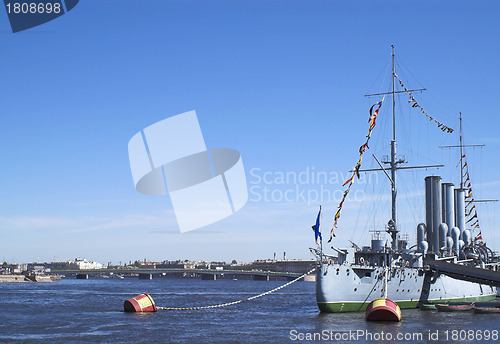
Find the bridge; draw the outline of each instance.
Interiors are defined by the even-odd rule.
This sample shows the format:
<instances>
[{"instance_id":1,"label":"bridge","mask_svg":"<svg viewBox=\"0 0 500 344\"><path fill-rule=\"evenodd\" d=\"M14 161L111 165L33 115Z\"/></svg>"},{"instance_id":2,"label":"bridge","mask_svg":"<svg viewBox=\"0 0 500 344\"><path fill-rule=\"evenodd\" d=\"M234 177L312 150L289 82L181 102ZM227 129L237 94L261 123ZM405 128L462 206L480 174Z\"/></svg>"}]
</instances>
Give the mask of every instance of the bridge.
<instances>
[{"instance_id":1,"label":"bridge","mask_svg":"<svg viewBox=\"0 0 500 344\"><path fill-rule=\"evenodd\" d=\"M155 276L186 277L199 277L205 280L215 280L222 277L227 278L244 278L258 280L275 280L279 279L292 280L302 275L302 273L281 272L269 271L230 270L204 269L189 269L167 268L123 268L119 269L92 269L82 270L78 269L66 270L52 270L52 273L58 274L82 276L85 280L89 276L100 276L104 275L108 276L115 275L128 276L130 277L137 276L141 279L151 279Z\"/></svg>"},{"instance_id":2,"label":"bridge","mask_svg":"<svg viewBox=\"0 0 500 344\"><path fill-rule=\"evenodd\" d=\"M437 260L430 258L424 258L424 264L429 270L444 274L456 279L468 281L493 286L500 287L500 271L491 270L462 264L449 262L445 260Z\"/></svg>"}]
</instances>

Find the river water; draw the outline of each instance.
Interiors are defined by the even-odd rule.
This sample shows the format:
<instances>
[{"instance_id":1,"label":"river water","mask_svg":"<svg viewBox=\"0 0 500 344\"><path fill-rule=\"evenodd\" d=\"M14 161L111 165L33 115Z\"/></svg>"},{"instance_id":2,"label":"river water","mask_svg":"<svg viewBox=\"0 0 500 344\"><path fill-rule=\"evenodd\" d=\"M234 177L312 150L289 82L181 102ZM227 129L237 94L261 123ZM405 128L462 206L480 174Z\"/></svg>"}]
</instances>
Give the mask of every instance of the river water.
<instances>
[{"instance_id":1,"label":"river water","mask_svg":"<svg viewBox=\"0 0 500 344\"><path fill-rule=\"evenodd\" d=\"M71 278L65 278L56 283L24 283L0 284L0 343L312 343L316 342L335 343L499 343L500 314L446 313L434 311L402 310L403 320L399 323L369 323L364 320L364 313L320 314L315 303L315 283L299 281L270 295L224 308L186 311L159 311L155 313L123 313L123 301L144 292L150 293L158 306L181 307L205 306L229 302L247 298L277 287L286 282L279 281L224 280L210 281L191 279L158 278L151 280L140 280L135 278L78 280Z\"/></svg>"}]
</instances>

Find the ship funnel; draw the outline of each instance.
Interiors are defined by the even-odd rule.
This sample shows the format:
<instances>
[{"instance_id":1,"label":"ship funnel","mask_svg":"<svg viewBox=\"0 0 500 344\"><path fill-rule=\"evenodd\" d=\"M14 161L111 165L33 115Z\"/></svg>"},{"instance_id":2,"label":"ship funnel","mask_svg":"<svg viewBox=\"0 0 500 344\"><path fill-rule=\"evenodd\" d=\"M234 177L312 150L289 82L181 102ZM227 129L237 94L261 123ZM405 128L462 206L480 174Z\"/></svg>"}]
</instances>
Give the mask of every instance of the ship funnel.
<instances>
[{"instance_id":1,"label":"ship funnel","mask_svg":"<svg viewBox=\"0 0 500 344\"><path fill-rule=\"evenodd\" d=\"M456 254L457 258L459 254L459 243L460 229L457 227L453 227L451 232L451 236L453 241L453 245L452 250L455 256Z\"/></svg>"},{"instance_id":2,"label":"ship funnel","mask_svg":"<svg viewBox=\"0 0 500 344\"><path fill-rule=\"evenodd\" d=\"M423 253L423 255L426 255L428 251L428 243L425 241L421 241L419 244L419 251Z\"/></svg>"},{"instance_id":3,"label":"ship funnel","mask_svg":"<svg viewBox=\"0 0 500 344\"><path fill-rule=\"evenodd\" d=\"M447 247L447 253L450 254L452 253L453 245L454 242L451 236L452 230L449 230L450 236L449 235L446 239Z\"/></svg>"},{"instance_id":4,"label":"ship funnel","mask_svg":"<svg viewBox=\"0 0 500 344\"><path fill-rule=\"evenodd\" d=\"M460 238L462 238L462 234L465 229L466 220L465 211L465 193L466 189L458 188L456 189L455 190L455 213L456 225L460 230Z\"/></svg>"},{"instance_id":5,"label":"ship funnel","mask_svg":"<svg viewBox=\"0 0 500 344\"><path fill-rule=\"evenodd\" d=\"M451 183L442 183L442 222L447 224L448 230L446 236L451 236L451 230L455 225L455 208L454 204L455 200L454 193L454 185Z\"/></svg>"},{"instance_id":6,"label":"ship funnel","mask_svg":"<svg viewBox=\"0 0 500 344\"><path fill-rule=\"evenodd\" d=\"M425 189L426 211L427 240L429 244L429 252L438 254L440 249L439 234L439 226L442 222L441 201L441 176L429 176L425 178Z\"/></svg>"},{"instance_id":7,"label":"ship funnel","mask_svg":"<svg viewBox=\"0 0 500 344\"><path fill-rule=\"evenodd\" d=\"M442 252L446 251L447 245L447 239L448 227L446 223L441 223L439 226L439 248Z\"/></svg>"},{"instance_id":8,"label":"ship funnel","mask_svg":"<svg viewBox=\"0 0 500 344\"><path fill-rule=\"evenodd\" d=\"M464 230L464 232L462 234L462 239L467 247L468 246L471 244L472 240L472 238L470 230Z\"/></svg>"},{"instance_id":9,"label":"ship funnel","mask_svg":"<svg viewBox=\"0 0 500 344\"><path fill-rule=\"evenodd\" d=\"M417 243L421 243L421 242L426 240L425 238L426 230L426 226L424 223L420 223L417 227ZM420 247L418 252L422 252L422 253L424 252L420 251Z\"/></svg>"}]
</instances>

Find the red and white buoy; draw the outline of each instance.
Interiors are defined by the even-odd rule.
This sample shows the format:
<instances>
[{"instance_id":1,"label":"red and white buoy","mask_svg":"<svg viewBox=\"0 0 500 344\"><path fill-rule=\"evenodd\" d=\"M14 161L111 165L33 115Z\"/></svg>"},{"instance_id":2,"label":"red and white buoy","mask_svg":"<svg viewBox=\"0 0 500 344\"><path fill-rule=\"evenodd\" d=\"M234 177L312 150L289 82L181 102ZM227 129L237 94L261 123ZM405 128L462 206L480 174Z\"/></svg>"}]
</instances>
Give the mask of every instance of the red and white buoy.
<instances>
[{"instance_id":1,"label":"red and white buoy","mask_svg":"<svg viewBox=\"0 0 500 344\"><path fill-rule=\"evenodd\" d=\"M366 310L365 317L367 321L392 321L397 322L401 321L401 311L399 306L395 302L391 300L387 297L388 281L387 282L388 274L388 269L387 266L385 270L384 283L384 297L375 299L368 305Z\"/></svg>"},{"instance_id":2,"label":"red and white buoy","mask_svg":"<svg viewBox=\"0 0 500 344\"><path fill-rule=\"evenodd\" d=\"M150 295L146 293L141 294L136 296L132 298L125 301L124 304L124 312L153 312L158 311L154 301Z\"/></svg>"},{"instance_id":3,"label":"red and white buoy","mask_svg":"<svg viewBox=\"0 0 500 344\"><path fill-rule=\"evenodd\" d=\"M390 321L399 322L401 319L401 311L399 306L393 301L387 298L379 298L372 301L368 306L366 310L366 320L371 321Z\"/></svg>"}]
</instances>

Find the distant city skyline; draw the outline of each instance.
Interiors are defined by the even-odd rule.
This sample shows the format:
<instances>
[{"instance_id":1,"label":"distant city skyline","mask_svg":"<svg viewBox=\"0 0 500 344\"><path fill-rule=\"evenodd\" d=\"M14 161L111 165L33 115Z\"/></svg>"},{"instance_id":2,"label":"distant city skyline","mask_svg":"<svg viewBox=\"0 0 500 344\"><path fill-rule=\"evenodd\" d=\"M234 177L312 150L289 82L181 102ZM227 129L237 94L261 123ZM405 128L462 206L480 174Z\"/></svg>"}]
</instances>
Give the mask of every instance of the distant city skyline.
<instances>
[{"instance_id":1,"label":"distant city skyline","mask_svg":"<svg viewBox=\"0 0 500 344\"><path fill-rule=\"evenodd\" d=\"M438 146L458 143L458 112L464 116L464 139L467 144L487 144L485 148L467 149L475 198L496 199L500 198L498 114L497 102L500 52L493 33L498 31L498 2L438 2L426 0L417 4L388 1L234 1L196 0L150 1L86 0L65 15L38 27L13 34L5 14L0 22L2 76L0 86L1 142L0 259L11 262L67 260L79 257L100 263L142 260L167 260L250 261L286 254L291 259L310 259L309 247L315 246L313 226L320 204L323 210L324 248L369 244L371 229L383 230L389 219L389 185L384 174L372 174L355 181L332 242L326 243L346 177L357 161L368 126L368 109L382 98L362 96L390 89L390 45L395 44L397 74L409 88L427 88L413 94L427 112L456 132L447 134L408 104L406 93L397 100L398 154L406 156L409 165L444 163L447 168L400 173L399 190L401 230L414 242L416 224L425 220L423 202L424 176L440 173L444 181L459 182L458 153L452 149L442 150ZM180 233L169 196L145 196L136 192L130 170L127 146L131 137L152 123L190 110L196 111L207 147L230 147L240 152L247 179L249 202L239 211L221 221L190 232ZM389 153L392 100L385 98L361 168L377 168L371 154L381 158ZM500 234L495 231L498 205L491 203L478 207L483 237L493 249L500 250Z\"/></svg>"}]
</instances>

